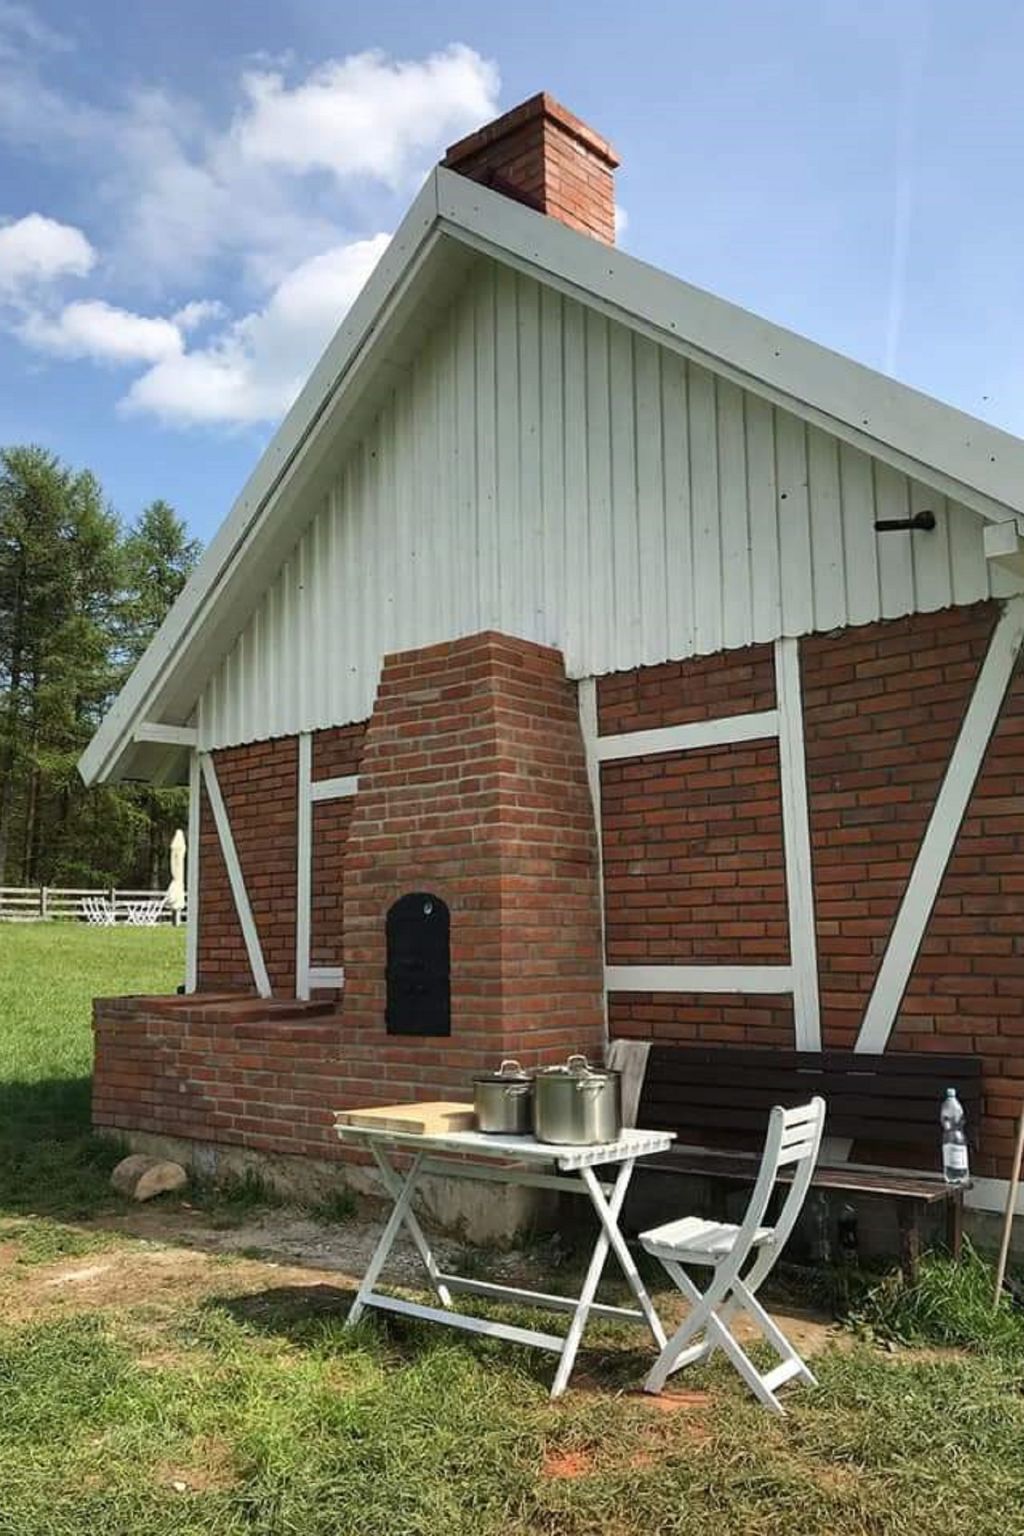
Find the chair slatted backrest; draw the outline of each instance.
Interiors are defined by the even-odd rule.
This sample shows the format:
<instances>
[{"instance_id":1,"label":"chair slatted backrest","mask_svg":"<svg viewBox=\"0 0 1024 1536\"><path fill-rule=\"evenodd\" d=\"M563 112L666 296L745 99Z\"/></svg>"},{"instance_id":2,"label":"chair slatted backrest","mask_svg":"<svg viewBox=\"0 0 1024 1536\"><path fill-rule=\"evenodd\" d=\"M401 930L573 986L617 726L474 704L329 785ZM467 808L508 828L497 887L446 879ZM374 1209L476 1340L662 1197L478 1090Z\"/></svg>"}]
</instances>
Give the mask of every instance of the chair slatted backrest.
<instances>
[{"instance_id":1,"label":"chair slatted backrest","mask_svg":"<svg viewBox=\"0 0 1024 1536\"><path fill-rule=\"evenodd\" d=\"M920 1145L933 1151L938 1133L938 1108L946 1086L955 1086L966 1111L968 1139L976 1148L982 1108L981 1058L929 1052L871 1055L829 1050L813 1053L748 1047L676 1046L654 1044L650 1050L637 1120L644 1128L673 1130L683 1144L699 1142L703 1134L737 1134L760 1141L768 1112L776 1105L791 1107L818 1095L828 1102L828 1136L897 1145Z\"/></svg>"},{"instance_id":2,"label":"chair slatted backrest","mask_svg":"<svg viewBox=\"0 0 1024 1536\"><path fill-rule=\"evenodd\" d=\"M773 1227L773 1247L776 1254L782 1250L802 1208L818 1158L826 1116L826 1103L821 1097L814 1097L807 1103L786 1109L776 1106L771 1110L763 1154L751 1198L735 1244L737 1256L747 1252L763 1219L784 1167L792 1170L791 1180L786 1187L786 1194Z\"/></svg>"}]
</instances>

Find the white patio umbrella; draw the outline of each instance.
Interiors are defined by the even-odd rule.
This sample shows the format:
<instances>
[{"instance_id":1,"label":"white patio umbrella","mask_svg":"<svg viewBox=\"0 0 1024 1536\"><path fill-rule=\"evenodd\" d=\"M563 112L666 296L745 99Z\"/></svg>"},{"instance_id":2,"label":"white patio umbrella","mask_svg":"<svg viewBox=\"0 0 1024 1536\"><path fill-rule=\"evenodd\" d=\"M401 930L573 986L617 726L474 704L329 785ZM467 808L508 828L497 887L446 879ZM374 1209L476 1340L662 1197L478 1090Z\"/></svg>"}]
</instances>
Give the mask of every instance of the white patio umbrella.
<instances>
[{"instance_id":1,"label":"white patio umbrella","mask_svg":"<svg viewBox=\"0 0 1024 1536\"><path fill-rule=\"evenodd\" d=\"M187 847L184 832L179 828L175 832L170 845L170 862L171 880L166 893L167 904L175 915L175 922L178 922L180 915L186 904L186 893L185 876Z\"/></svg>"}]
</instances>

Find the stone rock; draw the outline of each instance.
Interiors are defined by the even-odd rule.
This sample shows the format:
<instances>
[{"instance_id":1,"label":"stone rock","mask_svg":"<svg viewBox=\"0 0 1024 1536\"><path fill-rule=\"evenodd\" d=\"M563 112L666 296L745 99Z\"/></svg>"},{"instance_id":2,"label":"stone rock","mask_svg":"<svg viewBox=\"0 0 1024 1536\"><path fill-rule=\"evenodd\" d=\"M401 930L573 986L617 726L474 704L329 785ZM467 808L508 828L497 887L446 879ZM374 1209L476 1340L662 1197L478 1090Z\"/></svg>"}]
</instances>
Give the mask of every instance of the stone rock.
<instances>
[{"instance_id":1,"label":"stone rock","mask_svg":"<svg viewBox=\"0 0 1024 1536\"><path fill-rule=\"evenodd\" d=\"M140 1202L148 1200L162 1193L182 1188L188 1181L188 1175L181 1165L173 1161L143 1154L132 1154L121 1161L115 1168L111 1176L111 1183L115 1190L125 1197Z\"/></svg>"}]
</instances>

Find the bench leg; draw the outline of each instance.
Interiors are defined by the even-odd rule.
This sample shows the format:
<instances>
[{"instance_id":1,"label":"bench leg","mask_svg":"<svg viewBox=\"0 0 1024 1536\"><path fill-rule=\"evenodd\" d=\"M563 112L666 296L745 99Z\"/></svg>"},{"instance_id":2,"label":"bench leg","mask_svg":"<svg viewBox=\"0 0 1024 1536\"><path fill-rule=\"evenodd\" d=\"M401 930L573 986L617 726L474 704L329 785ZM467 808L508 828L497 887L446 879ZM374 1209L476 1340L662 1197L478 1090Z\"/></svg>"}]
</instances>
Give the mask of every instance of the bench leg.
<instances>
[{"instance_id":1,"label":"bench leg","mask_svg":"<svg viewBox=\"0 0 1024 1536\"><path fill-rule=\"evenodd\" d=\"M897 1215L899 1231L900 1268L908 1285L915 1285L918 1277L920 1254L920 1236L918 1214L918 1202L907 1199L897 1199Z\"/></svg>"},{"instance_id":2,"label":"bench leg","mask_svg":"<svg viewBox=\"0 0 1024 1536\"><path fill-rule=\"evenodd\" d=\"M962 1257L963 1232L964 1194L963 1189L955 1189L950 1191L947 1201L946 1215L947 1245L952 1259L959 1263Z\"/></svg>"}]
</instances>

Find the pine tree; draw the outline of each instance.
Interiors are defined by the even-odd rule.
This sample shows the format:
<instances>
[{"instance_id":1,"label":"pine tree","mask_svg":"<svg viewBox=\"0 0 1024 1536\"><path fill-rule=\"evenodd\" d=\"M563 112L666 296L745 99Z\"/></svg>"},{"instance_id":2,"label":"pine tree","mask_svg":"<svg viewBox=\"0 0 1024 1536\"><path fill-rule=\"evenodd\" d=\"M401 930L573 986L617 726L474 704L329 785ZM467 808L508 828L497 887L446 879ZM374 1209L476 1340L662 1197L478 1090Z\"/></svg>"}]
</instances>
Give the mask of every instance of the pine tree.
<instances>
[{"instance_id":1,"label":"pine tree","mask_svg":"<svg viewBox=\"0 0 1024 1536\"><path fill-rule=\"evenodd\" d=\"M0 449L0 884L161 884L162 859L175 827L183 822L187 805L183 791L108 785L85 788L77 772L77 760L115 694L150 641L195 564L200 549L169 504L155 501L126 533L107 505L94 475L65 467L53 454L36 446Z\"/></svg>"},{"instance_id":2,"label":"pine tree","mask_svg":"<svg viewBox=\"0 0 1024 1536\"><path fill-rule=\"evenodd\" d=\"M12 865L24 875L26 863L38 863L42 786L69 780L75 760L109 692L108 638L122 582L118 522L104 505L98 482L89 472L72 472L43 448L27 447L0 451L0 884ZM13 850L11 836L16 808L20 808L23 836L21 849Z\"/></svg>"}]
</instances>

